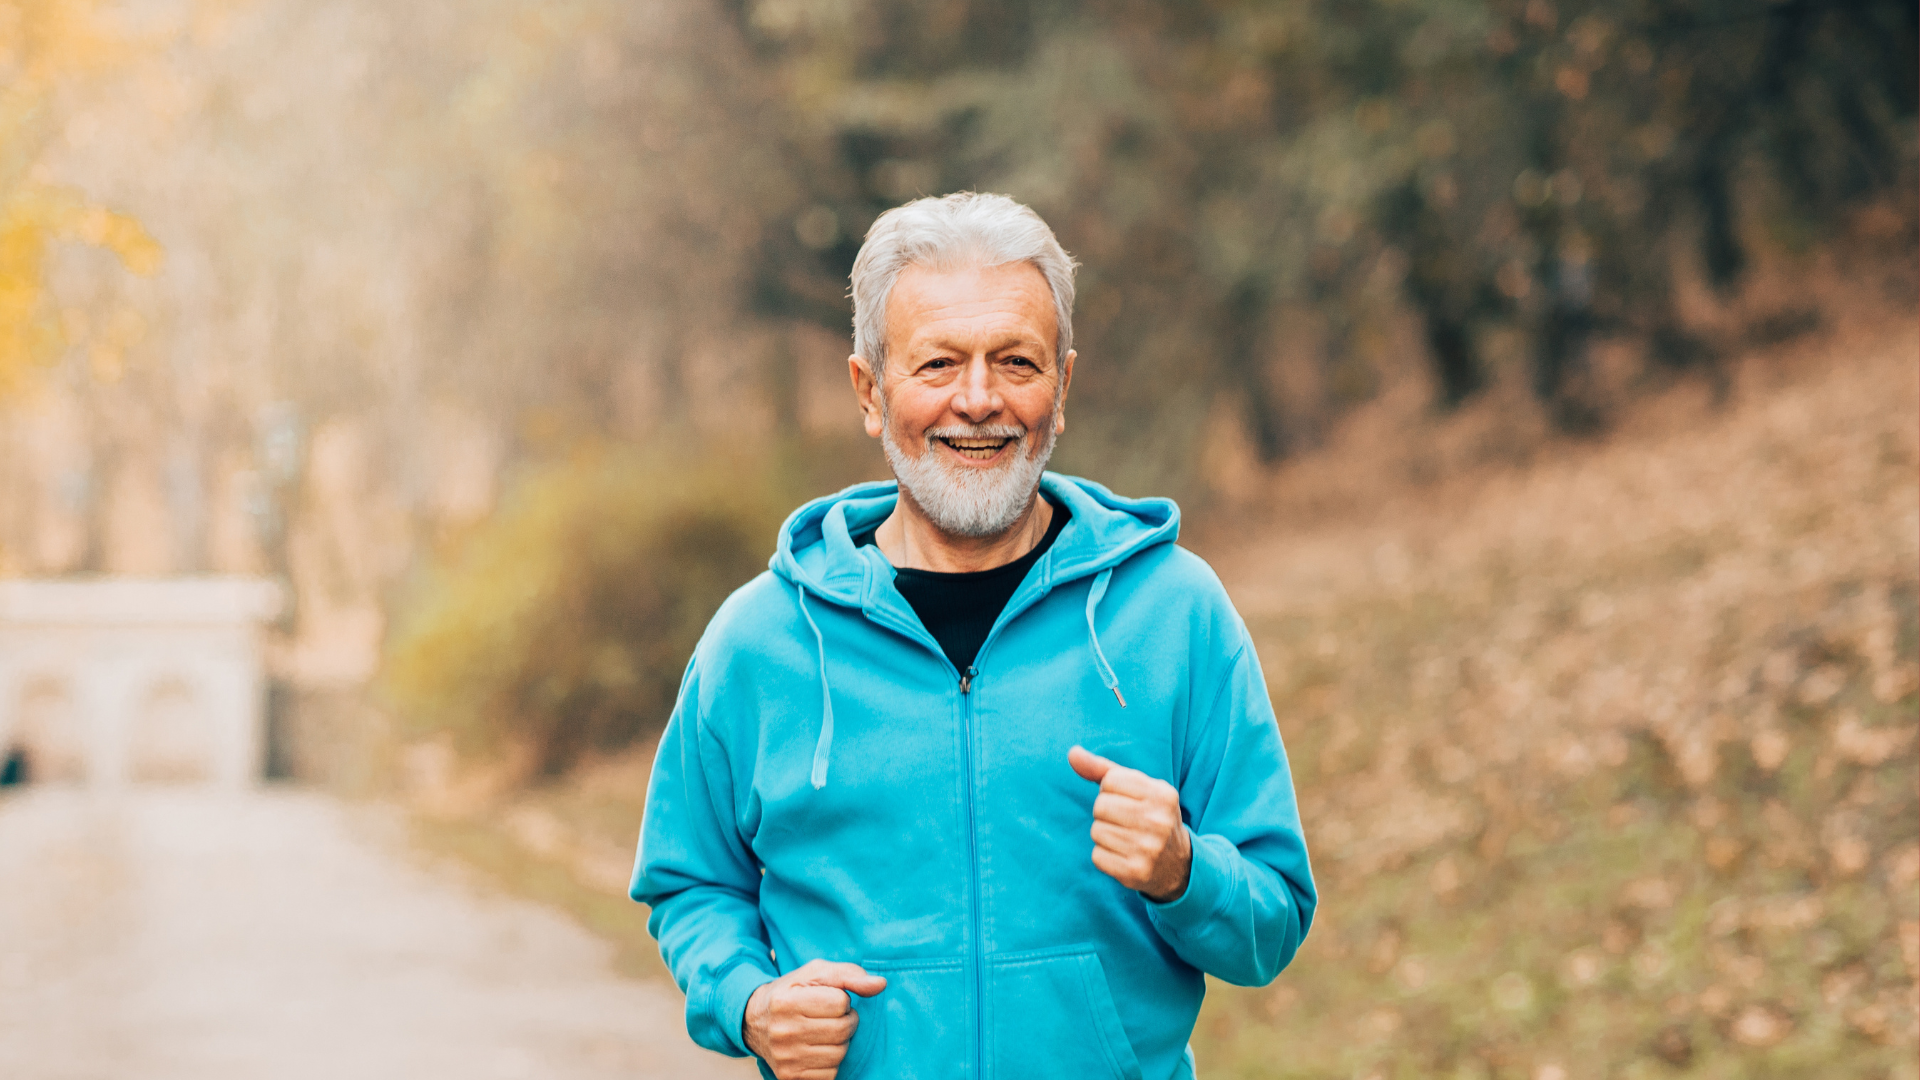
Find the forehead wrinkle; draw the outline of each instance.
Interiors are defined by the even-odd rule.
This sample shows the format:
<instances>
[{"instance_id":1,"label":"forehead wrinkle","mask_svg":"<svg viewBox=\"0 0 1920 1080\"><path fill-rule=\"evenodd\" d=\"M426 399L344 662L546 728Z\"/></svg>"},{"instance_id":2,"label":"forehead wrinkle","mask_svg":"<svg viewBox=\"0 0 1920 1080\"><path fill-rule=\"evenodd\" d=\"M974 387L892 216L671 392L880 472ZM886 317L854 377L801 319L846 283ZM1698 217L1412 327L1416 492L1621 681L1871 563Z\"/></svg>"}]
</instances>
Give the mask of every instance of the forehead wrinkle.
<instances>
[{"instance_id":1,"label":"forehead wrinkle","mask_svg":"<svg viewBox=\"0 0 1920 1080\"><path fill-rule=\"evenodd\" d=\"M914 263L905 267L886 299L887 337L905 331L901 352L914 355L932 349L996 352L1018 347L1040 350L1050 361L1058 334L1058 314L1049 285L1038 269L1027 263L1010 263L993 266L972 266L948 269Z\"/></svg>"}]
</instances>

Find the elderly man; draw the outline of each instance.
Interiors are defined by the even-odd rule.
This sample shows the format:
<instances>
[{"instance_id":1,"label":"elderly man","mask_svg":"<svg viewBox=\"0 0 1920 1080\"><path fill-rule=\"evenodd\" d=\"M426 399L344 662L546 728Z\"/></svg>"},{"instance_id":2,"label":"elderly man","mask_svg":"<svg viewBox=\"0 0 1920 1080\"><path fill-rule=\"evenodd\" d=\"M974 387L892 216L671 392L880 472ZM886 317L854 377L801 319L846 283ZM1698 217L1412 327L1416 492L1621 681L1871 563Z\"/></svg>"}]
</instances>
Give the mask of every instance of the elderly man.
<instances>
[{"instance_id":1,"label":"elderly man","mask_svg":"<svg viewBox=\"0 0 1920 1080\"><path fill-rule=\"evenodd\" d=\"M649 925L686 996L689 1032L708 1049L759 1058L763 1073L777 1077L1190 1078L1189 1039L1209 974L1240 985L1265 985L1287 965L1307 931L1316 901L1285 755L1252 643L1214 574L1176 543L1178 510L1170 501L1124 499L1091 482L1045 472L1072 379L1073 263L1037 214L1000 195L961 194L899 206L874 222L852 272L856 351L848 363L868 434L879 439L898 483L860 485L800 507L783 525L770 569L724 603L695 651L655 764L631 896L653 907Z\"/></svg>"}]
</instances>

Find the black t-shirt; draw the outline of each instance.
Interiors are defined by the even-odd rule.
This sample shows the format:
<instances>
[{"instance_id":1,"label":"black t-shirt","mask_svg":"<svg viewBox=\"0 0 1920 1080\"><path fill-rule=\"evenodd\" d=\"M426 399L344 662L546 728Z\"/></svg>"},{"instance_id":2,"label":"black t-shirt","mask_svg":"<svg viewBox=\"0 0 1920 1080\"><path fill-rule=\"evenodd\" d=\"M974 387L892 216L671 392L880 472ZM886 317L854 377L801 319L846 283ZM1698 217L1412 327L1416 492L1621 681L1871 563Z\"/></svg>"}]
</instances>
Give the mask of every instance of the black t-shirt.
<instances>
[{"instance_id":1,"label":"black t-shirt","mask_svg":"<svg viewBox=\"0 0 1920 1080\"><path fill-rule=\"evenodd\" d=\"M1061 503L1043 493L1054 514L1042 540L1030 552L1007 564L979 572L947 573L897 567L895 585L958 671L964 673L972 665L991 628L1036 561L1052 546L1071 514ZM874 544L877 527L853 537L856 546Z\"/></svg>"}]
</instances>

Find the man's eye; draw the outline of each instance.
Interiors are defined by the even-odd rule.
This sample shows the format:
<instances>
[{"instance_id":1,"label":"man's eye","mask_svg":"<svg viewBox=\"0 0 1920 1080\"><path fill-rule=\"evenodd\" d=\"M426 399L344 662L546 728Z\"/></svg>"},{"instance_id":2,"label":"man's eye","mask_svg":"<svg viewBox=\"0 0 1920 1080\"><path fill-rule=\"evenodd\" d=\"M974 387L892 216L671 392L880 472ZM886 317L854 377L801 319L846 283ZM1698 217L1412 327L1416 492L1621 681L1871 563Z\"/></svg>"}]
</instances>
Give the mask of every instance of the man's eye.
<instances>
[{"instance_id":1,"label":"man's eye","mask_svg":"<svg viewBox=\"0 0 1920 1080\"><path fill-rule=\"evenodd\" d=\"M1023 366L1029 368L1036 368L1037 366L1031 359L1024 357L1016 356L1010 358L1009 362L1017 366Z\"/></svg>"},{"instance_id":2,"label":"man's eye","mask_svg":"<svg viewBox=\"0 0 1920 1080\"><path fill-rule=\"evenodd\" d=\"M928 361L924 366L923 364L924 369L935 370L942 369L951 366L951 361L944 359L936 359Z\"/></svg>"}]
</instances>

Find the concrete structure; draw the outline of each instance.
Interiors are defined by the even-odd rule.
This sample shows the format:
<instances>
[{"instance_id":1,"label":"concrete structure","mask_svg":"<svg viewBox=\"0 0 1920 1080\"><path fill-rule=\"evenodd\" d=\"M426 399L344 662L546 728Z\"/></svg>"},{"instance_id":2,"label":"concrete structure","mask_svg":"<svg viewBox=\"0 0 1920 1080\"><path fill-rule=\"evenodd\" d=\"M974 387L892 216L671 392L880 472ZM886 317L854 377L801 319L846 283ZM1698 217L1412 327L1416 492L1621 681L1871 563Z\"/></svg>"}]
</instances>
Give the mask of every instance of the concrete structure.
<instances>
[{"instance_id":1,"label":"concrete structure","mask_svg":"<svg viewBox=\"0 0 1920 1080\"><path fill-rule=\"evenodd\" d=\"M0 760L20 754L32 782L82 782L107 789L137 782L207 783L234 788L249 786L263 776L265 743L260 627L280 610L280 588L266 580L235 577L0 581Z\"/></svg>"}]
</instances>

